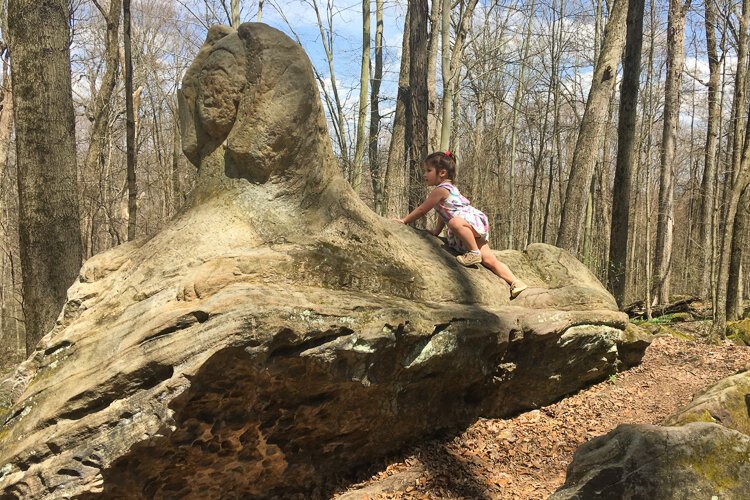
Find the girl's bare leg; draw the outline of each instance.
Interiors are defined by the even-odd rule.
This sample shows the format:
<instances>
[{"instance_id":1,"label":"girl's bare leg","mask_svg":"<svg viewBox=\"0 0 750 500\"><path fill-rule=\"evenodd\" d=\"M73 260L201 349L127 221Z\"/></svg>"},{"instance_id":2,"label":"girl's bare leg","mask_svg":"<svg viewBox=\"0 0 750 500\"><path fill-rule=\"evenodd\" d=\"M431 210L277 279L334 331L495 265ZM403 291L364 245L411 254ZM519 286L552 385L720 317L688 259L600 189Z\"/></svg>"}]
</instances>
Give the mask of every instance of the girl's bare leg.
<instances>
[{"instance_id":1,"label":"girl's bare leg","mask_svg":"<svg viewBox=\"0 0 750 500\"><path fill-rule=\"evenodd\" d=\"M480 250L477 241L480 237L481 238L471 225L464 219L460 217L454 217L447 222L448 228L456 235L457 235L464 245L464 247L471 251Z\"/></svg>"},{"instance_id":2,"label":"girl's bare leg","mask_svg":"<svg viewBox=\"0 0 750 500\"><path fill-rule=\"evenodd\" d=\"M482 258L482 264L489 269L495 274L504 280L511 286L517 279L517 278L508 267L508 266L498 260L495 256L490 247L484 238L478 237L478 243Z\"/></svg>"}]
</instances>

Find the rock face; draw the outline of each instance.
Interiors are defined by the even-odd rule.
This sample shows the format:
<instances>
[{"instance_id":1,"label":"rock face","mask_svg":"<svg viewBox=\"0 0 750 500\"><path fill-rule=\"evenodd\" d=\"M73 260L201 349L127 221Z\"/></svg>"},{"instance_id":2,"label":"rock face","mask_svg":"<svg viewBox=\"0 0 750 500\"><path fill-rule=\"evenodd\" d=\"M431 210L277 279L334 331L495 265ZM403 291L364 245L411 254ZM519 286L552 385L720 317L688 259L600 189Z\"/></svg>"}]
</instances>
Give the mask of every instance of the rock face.
<instances>
[{"instance_id":1,"label":"rock face","mask_svg":"<svg viewBox=\"0 0 750 500\"><path fill-rule=\"evenodd\" d=\"M750 370L727 378L699 393L687 407L666 421L665 426L635 425L621 425L607 435L596 438L579 447L568 470L565 485L552 496L553 500L600 498L699 498L746 499L750 490Z\"/></svg>"},{"instance_id":2,"label":"rock face","mask_svg":"<svg viewBox=\"0 0 750 500\"><path fill-rule=\"evenodd\" d=\"M566 482L562 489L551 496L549 500L576 499L624 499L699 498L746 499L750 486L750 436L717 425L697 422L678 427L666 427L646 425L621 425L607 435L592 439L578 449L568 470Z\"/></svg>"},{"instance_id":3,"label":"rock face","mask_svg":"<svg viewBox=\"0 0 750 500\"><path fill-rule=\"evenodd\" d=\"M727 428L736 430L750 437L750 369L726 378L698 393L687 407L666 421L666 425L680 425L696 421L717 423Z\"/></svg>"},{"instance_id":4,"label":"rock face","mask_svg":"<svg viewBox=\"0 0 750 500\"><path fill-rule=\"evenodd\" d=\"M586 268L559 248L533 244L524 252L497 252L532 287L511 303L507 285L483 268L461 268L437 238L374 215L338 175L311 67L302 49L280 32L260 24L242 24L238 31L215 26L185 77L180 102L184 151L199 170L199 181L184 210L154 236L117 247L86 262L54 329L43 338L36 350L2 386L3 405L0 458L0 489L8 498L122 498L249 498L309 491L319 483L436 432L460 429L479 416L501 416L545 404L638 360L648 342L623 332L628 318Z\"/></svg>"}]
</instances>

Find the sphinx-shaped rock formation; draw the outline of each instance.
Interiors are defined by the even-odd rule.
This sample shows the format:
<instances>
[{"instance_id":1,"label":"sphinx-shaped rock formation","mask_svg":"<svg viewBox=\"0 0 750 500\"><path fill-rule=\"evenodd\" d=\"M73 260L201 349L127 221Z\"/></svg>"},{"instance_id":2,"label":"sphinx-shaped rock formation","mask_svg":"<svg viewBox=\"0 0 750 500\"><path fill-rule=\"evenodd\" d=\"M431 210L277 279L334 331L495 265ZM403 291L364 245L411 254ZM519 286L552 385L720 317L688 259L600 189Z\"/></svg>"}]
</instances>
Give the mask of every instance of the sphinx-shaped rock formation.
<instances>
[{"instance_id":1,"label":"sphinx-shaped rock formation","mask_svg":"<svg viewBox=\"0 0 750 500\"><path fill-rule=\"evenodd\" d=\"M280 32L261 24L242 24L237 31L215 26L185 77L180 102L184 151L200 172L185 209L153 237L124 244L85 262L54 329L43 338L33 355L2 385L3 425L0 435L0 489L9 498L103 497L108 498L251 498L302 491L437 431L458 430L479 416L502 416L547 403L614 372L618 364L635 364L648 342L623 334L628 318L586 268L559 248L532 244L526 251L498 253L532 287L511 303L507 286L484 268L461 268L437 238L376 216L357 197L337 171L312 70L303 50Z\"/></svg>"}]
</instances>

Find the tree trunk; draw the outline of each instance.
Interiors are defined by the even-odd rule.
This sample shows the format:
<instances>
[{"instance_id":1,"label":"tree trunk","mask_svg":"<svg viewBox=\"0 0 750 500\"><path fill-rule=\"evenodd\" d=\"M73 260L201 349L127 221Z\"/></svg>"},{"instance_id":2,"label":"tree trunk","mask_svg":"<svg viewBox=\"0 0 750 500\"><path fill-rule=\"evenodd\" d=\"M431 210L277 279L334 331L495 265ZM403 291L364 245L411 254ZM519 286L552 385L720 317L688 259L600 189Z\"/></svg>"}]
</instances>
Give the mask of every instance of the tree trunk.
<instances>
[{"instance_id":1,"label":"tree trunk","mask_svg":"<svg viewBox=\"0 0 750 500\"><path fill-rule=\"evenodd\" d=\"M508 187L508 198L511 202L515 200L515 183L517 140L518 133L517 124L522 95L525 89L525 76L526 62L529 56L531 26L535 13L535 0L531 0L526 27L521 50L522 56L519 67L518 77L515 90L513 102L511 122L511 144ZM515 244L514 237L515 230L514 217L514 211L506 210L508 221L507 248L513 249Z\"/></svg>"},{"instance_id":2,"label":"tree trunk","mask_svg":"<svg viewBox=\"0 0 750 500\"><path fill-rule=\"evenodd\" d=\"M361 60L359 108L356 133L355 153L353 165L352 186L355 192L359 193L361 182L362 168L365 146L365 133L367 114L369 83L370 59L370 26L371 22L370 7L370 0L362 0L362 13L363 17L362 30L362 35L363 44Z\"/></svg>"},{"instance_id":3,"label":"tree trunk","mask_svg":"<svg viewBox=\"0 0 750 500\"><path fill-rule=\"evenodd\" d=\"M135 135L136 131L133 98L133 77L131 43L131 27L130 0L123 0L123 21L125 64L125 88L127 133L126 142L127 170L128 204L128 241L134 240L136 236L137 210L137 202L138 196L136 180L136 170Z\"/></svg>"},{"instance_id":4,"label":"tree trunk","mask_svg":"<svg viewBox=\"0 0 750 500\"><path fill-rule=\"evenodd\" d=\"M685 16L690 4L690 0L682 4L681 0L670 0L667 37L667 67L661 153L660 158L660 176L656 242L655 269L657 274L654 285L654 298L662 304L669 302L671 279L673 240L674 182L675 158L678 127L679 123L680 87L684 57Z\"/></svg>"},{"instance_id":5,"label":"tree trunk","mask_svg":"<svg viewBox=\"0 0 750 500\"><path fill-rule=\"evenodd\" d=\"M561 215L561 222L557 237L556 245L577 256L586 206L586 198L593 173L597 150L605 120L609 100L614 84L618 65L625 41L625 32L628 0L613 0L613 5L605 29L603 45L597 61L589 94L573 156L566 193Z\"/></svg>"},{"instance_id":6,"label":"tree trunk","mask_svg":"<svg viewBox=\"0 0 750 500\"><path fill-rule=\"evenodd\" d=\"M748 214L750 199L750 189L745 188L740 197L734 223L729 272L728 275L726 316L728 321L735 321L739 319L742 313L742 272L743 268L742 263L747 234L748 220Z\"/></svg>"},{"instance_id":7,"label":"tree trunk","mask_svg":"<svg viewBox=\"0 0 750 500\"><path fill-rule=\"evenodd\" d=\"M545 109L542 121L542 126L540 131L539 146L539 155L534 161L533 171L531 185L531 191L529 203L528 220L527 234L525 247L534 242L534 226L537 186L543 160L546 149L546 135L549 121L551 97L551 89L548 87Z\"/></svg>"},{"instance_id":8,"label":"tree trunk","mask_svg":"<svg viewBox=\"0 0 750 500\"><path fill-rule=\"evenodd\" d=\"M713 212L715 193L714 187L716 178L716 163L721 102L718 98L721 73L716 44L716 2L710 1L705 3L705 22L706 42L709 70L709 78L707 88L708 110L705 153L704 158L704 170L701 183L700 238L702 253L702 270L700 286L701 297L707 298L709 294L713 256Z\"/></svg>"},{"instance_id":9,"label":"tree trunk","mask_svg":"<svg viewBox=\"0 0 750 500\"><path fill-rule=\"evenodd\" d=\"M328 36L325 32L317 0L312 0L312 4L315 12L318 26L329 69L330 83L333 95L332 102L328 101L330 114L334 127L345 174L347 174L347 179L351 182L348 145L347 136L347 128L342 104L339 96L337 83L334 68L332 14L329 8L328 23ZM325 93L325 83L319 78L321 85Z\"/></svg>"},{"instance_id":10,"label":"tree trunk","mask_svg":"<svg viewBox=\"0 0 750 500\"><path fill-rule=\"evenodd\" d=\"M20 248L23 276L24 311L27 329L26 342L27 354L32 352L40 338L50 330L66 298L66 291L77 275L81 264L81 240L76 179L76 154L74 114L72 96L70 58L70 38L68 2L63 0L17 0L10 2L8 14L11 56L11 68L16 130L16 154L18 170Z\"/></svg>"},{"instance_id":11,"label":"tree trunk","mask_svg":"<svg viewBox=\"0 0 750 500\"><path fill-rule=\"evenodd\" d=\"M240 0L231 0L231 26L237 29L240 24L240 13L239 4Z\"/></svg>"},{"instance_id":12,"label":"tree trunk","mask_svg":"<svg viewBox=\"0 0 750 500\"><path fill-rule=\"evenodd\" d=\"M429 20L430 25L429 32L427 54L427 80L428 102L428 125L429 143L428 150L433 151L439 147L439 138L438 127L440 111L437 102L437 84L436 80L437 64L441 26L441 20L442 4L445 0L431 0ZM450 16L450 8L448 14Z\"/></svg>"},{"instance_id":13,"label":"tree trunk","mask_svg":"<svg viewBox=\"0 0 750 500\"><path fill-rule=\"evenodd\" d=\"M404 207L400 201L408 187L407 179L408 152L406 145L407 111L410 101L409 77L411 52L409 43L410 37L409 33L410 19L408 10L402 37L402 53L396 104L393 122L384 182L384 213L388 215L398 215L404 212Z\"/></svg>"},{"instance_id":14,"label":"tree trunk","mask_svg":"<svg viewBox=\"0 0 750 500\"><path fill-rule=\"evenodd\" d=\"M560 139L559 141L560 131L560 65L563 42L563 21L564 23L563 1L561 0L558 3L557 21L553 22L550 48L551 66L550 87L553 93L553 121L551 137L551 151L554 147L555 154L549 154L549 170L548 181L543 220L541 225L542 230L541 241L548 244L547 233L550 213L553 188L555 156L560 161L561 154Z\"/></svg>"},{"instance_id":15,"label":"tree trunk","mask_svg":"<svg viewBox=\"0 0 750 500\"><path fill-rule=\"evenodd\" d=\"M409 146L410 154L408 209L410 212L419 205L423 200L425 193L423 186L421 163L427 155L428 141L427 115L428 111L427 94L427 3L419 0L409 0L409 6L410 24L409 29L411 56L409 75L410 101L408 112L406 142Z\"/></svg>"},{"instance_id":16,"label":"tree trunk","mask_svg":"<svg viewBox=\"0 0 750 500\"><path fill-rule=\"evenodd\" d=\"M110 132L109 122L112 110L112 100L119 76L119 32L122 10L122 0L111 0L109 11L100 11L106 23L105 66L105 71L101 80L101 84L95 93L86 114L90 122L89 147L85 158L83 172L95 172L100 171L105 159L104 151ZM95 253L93 238L89 238L90 243L84 246L86 259ZM93 209L91 220L91 234L94 230L97 209Z\"/></svg>"},{"instance_id":17,"label":"tree trunk","mask_svg":"<svg viewBox=\"0 0 750 500\"><path fill-rule=\"evenodd\" d=\"M724 227L719 254L718 274L716 282L716 293L713 306L714 324L711 333L711 340L724 339L726 332L728 287L733 239L740 236L735 233L735 220L743 193L747 188L750 177L750 161L749 154L750 138L746 137L750 127L745 127L745 136L742 141L738 139L733 140L733 147L738 144L743 144L742 150L739 155L733 150L732 159L739 156L738 169L733 170L732 181L724 183L726 190L724 216ZM741 48L749 41L746 33L750 16L750 0L744 0L743 4L740 28L742 35L739 40L740 46L737 52L747 55L747 47ZM738 74L741 67L747 64L747 60L741 59L738 63ZM737 117L736 123L740 124L741 118ZM739 92L735 88L735 95Z\"/></svg>"},{"instance_id":18,"label":"tree trunk","mask_svg":"<svg viewBox=\"0 0 750 500\"><path fill-rule=\"evenodd\" d=\"M371 112L369 139L369 160L373 193L373 203L376 214L383 215L383 180L380 167L378 145L381 115L379 109L380 89L383 73L383 53L382 49L383 33L383 0L376 0L376 24L375 47L375 63L370 100L370 114Z\"/></svg>"},{"instance_id":19,"label":"tree trunk","mask_svg":"<svg viewBox=\"0 0 750 500\"><path fill-rule=\"evenodd\" d=\"M608 288L613 294L619 306L623 307L626 285L628 237L629 227L631 181L637 154L635 147L638 97L640 81L643 24L644 0L629 0L627 20L627 29L625 49L623 60L623 77L621 86L618 128L618 146L613 193L613 204L609 251Z\"/></svg>"},{"instance_id":20,"label":"tree trunk","mask_svg":"<svg viewBox=\"0 0 750 500\"><path fill-rule=\"evenodd\" d=\"M725 213L725 223L722 238L722 244L719 256L718 275L716 289L716 298L714 306L714 323L711 334L711 340L724 339L726 334L727 308L727 290L728 286L732 245L734 236L735 220L738 209L739 201L747 187L750 174L748 151L749 138L746 137L740 164L741 168L738 172L736 181L728 191ZM745 130L750 132L750 127Z\"/></svg>"},{"instance_id":21,"label":"tree trunk","mask_svg":"<svg viewBox=\"0 0 750 500\"><path fill-rule=\"evenodd\" d=\"M440 149L444 151L449 149L450 144L453 118L452 113L452 106L455 95L456 84L460 68L460 60L463 53L465 38L478 0L468 0L465 10L461 14L456 33L454 46L449 48L449 29L443 31L443 90L442 113L440 141ZM447 16L443 13L443 28L449 28L450 12ZM451 0L444 0L443 8L450 7ZM447 50L449 57L445 54Z\"/></svg>"}]
</instances>

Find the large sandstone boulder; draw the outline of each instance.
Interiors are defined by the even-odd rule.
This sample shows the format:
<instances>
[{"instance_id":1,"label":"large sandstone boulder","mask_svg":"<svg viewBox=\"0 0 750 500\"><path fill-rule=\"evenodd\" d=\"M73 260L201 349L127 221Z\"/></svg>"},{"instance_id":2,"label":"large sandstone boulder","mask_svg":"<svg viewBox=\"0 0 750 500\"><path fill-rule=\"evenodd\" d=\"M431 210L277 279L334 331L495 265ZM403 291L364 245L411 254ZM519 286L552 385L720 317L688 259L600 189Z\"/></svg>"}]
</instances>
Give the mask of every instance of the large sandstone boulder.
<instances>
[{"instance_id":1,"label":"large sandstone boulder","mask_svg":"<svg viewBox=\"0 0 750 500\"><path fill-rule=\"evenodd\" d=\"M565 485L550 498L554 500L599 498L701 498L746 499L750 490L750 371L745 371L722 380L698 393L688 406L666 420L664 426L636 425L621 425L606 435L594 439L579 447L568 470Z\"/></svg>"},{"instance_id":2,"label":"large sandstone boulder","mask_svg":"<svg viewBox=\"0 0 750 500\"><path fill-rule=\"evenodd\" d=\"M436 432L460 429L479 416L498 417L547 403L613 373L619 363L631 364L646 347L642 339L623 334L628 318L587 269L566 253L547 245L531 245L526 251L498 253L532 287L511 303L507 285L483 268L461 268L439 239L373 214L338 174L310 64L301 48L280 32L260 24L244 24L237 31L215 26L184 79L180 102L184 151L199 170L198 183L185 208L156 235L120 246L86 261L54 328L2 388L0 488L8 498L102 497L107 498L251 498L311 491L318 484Z\"/></svg>"}]
</instances>

